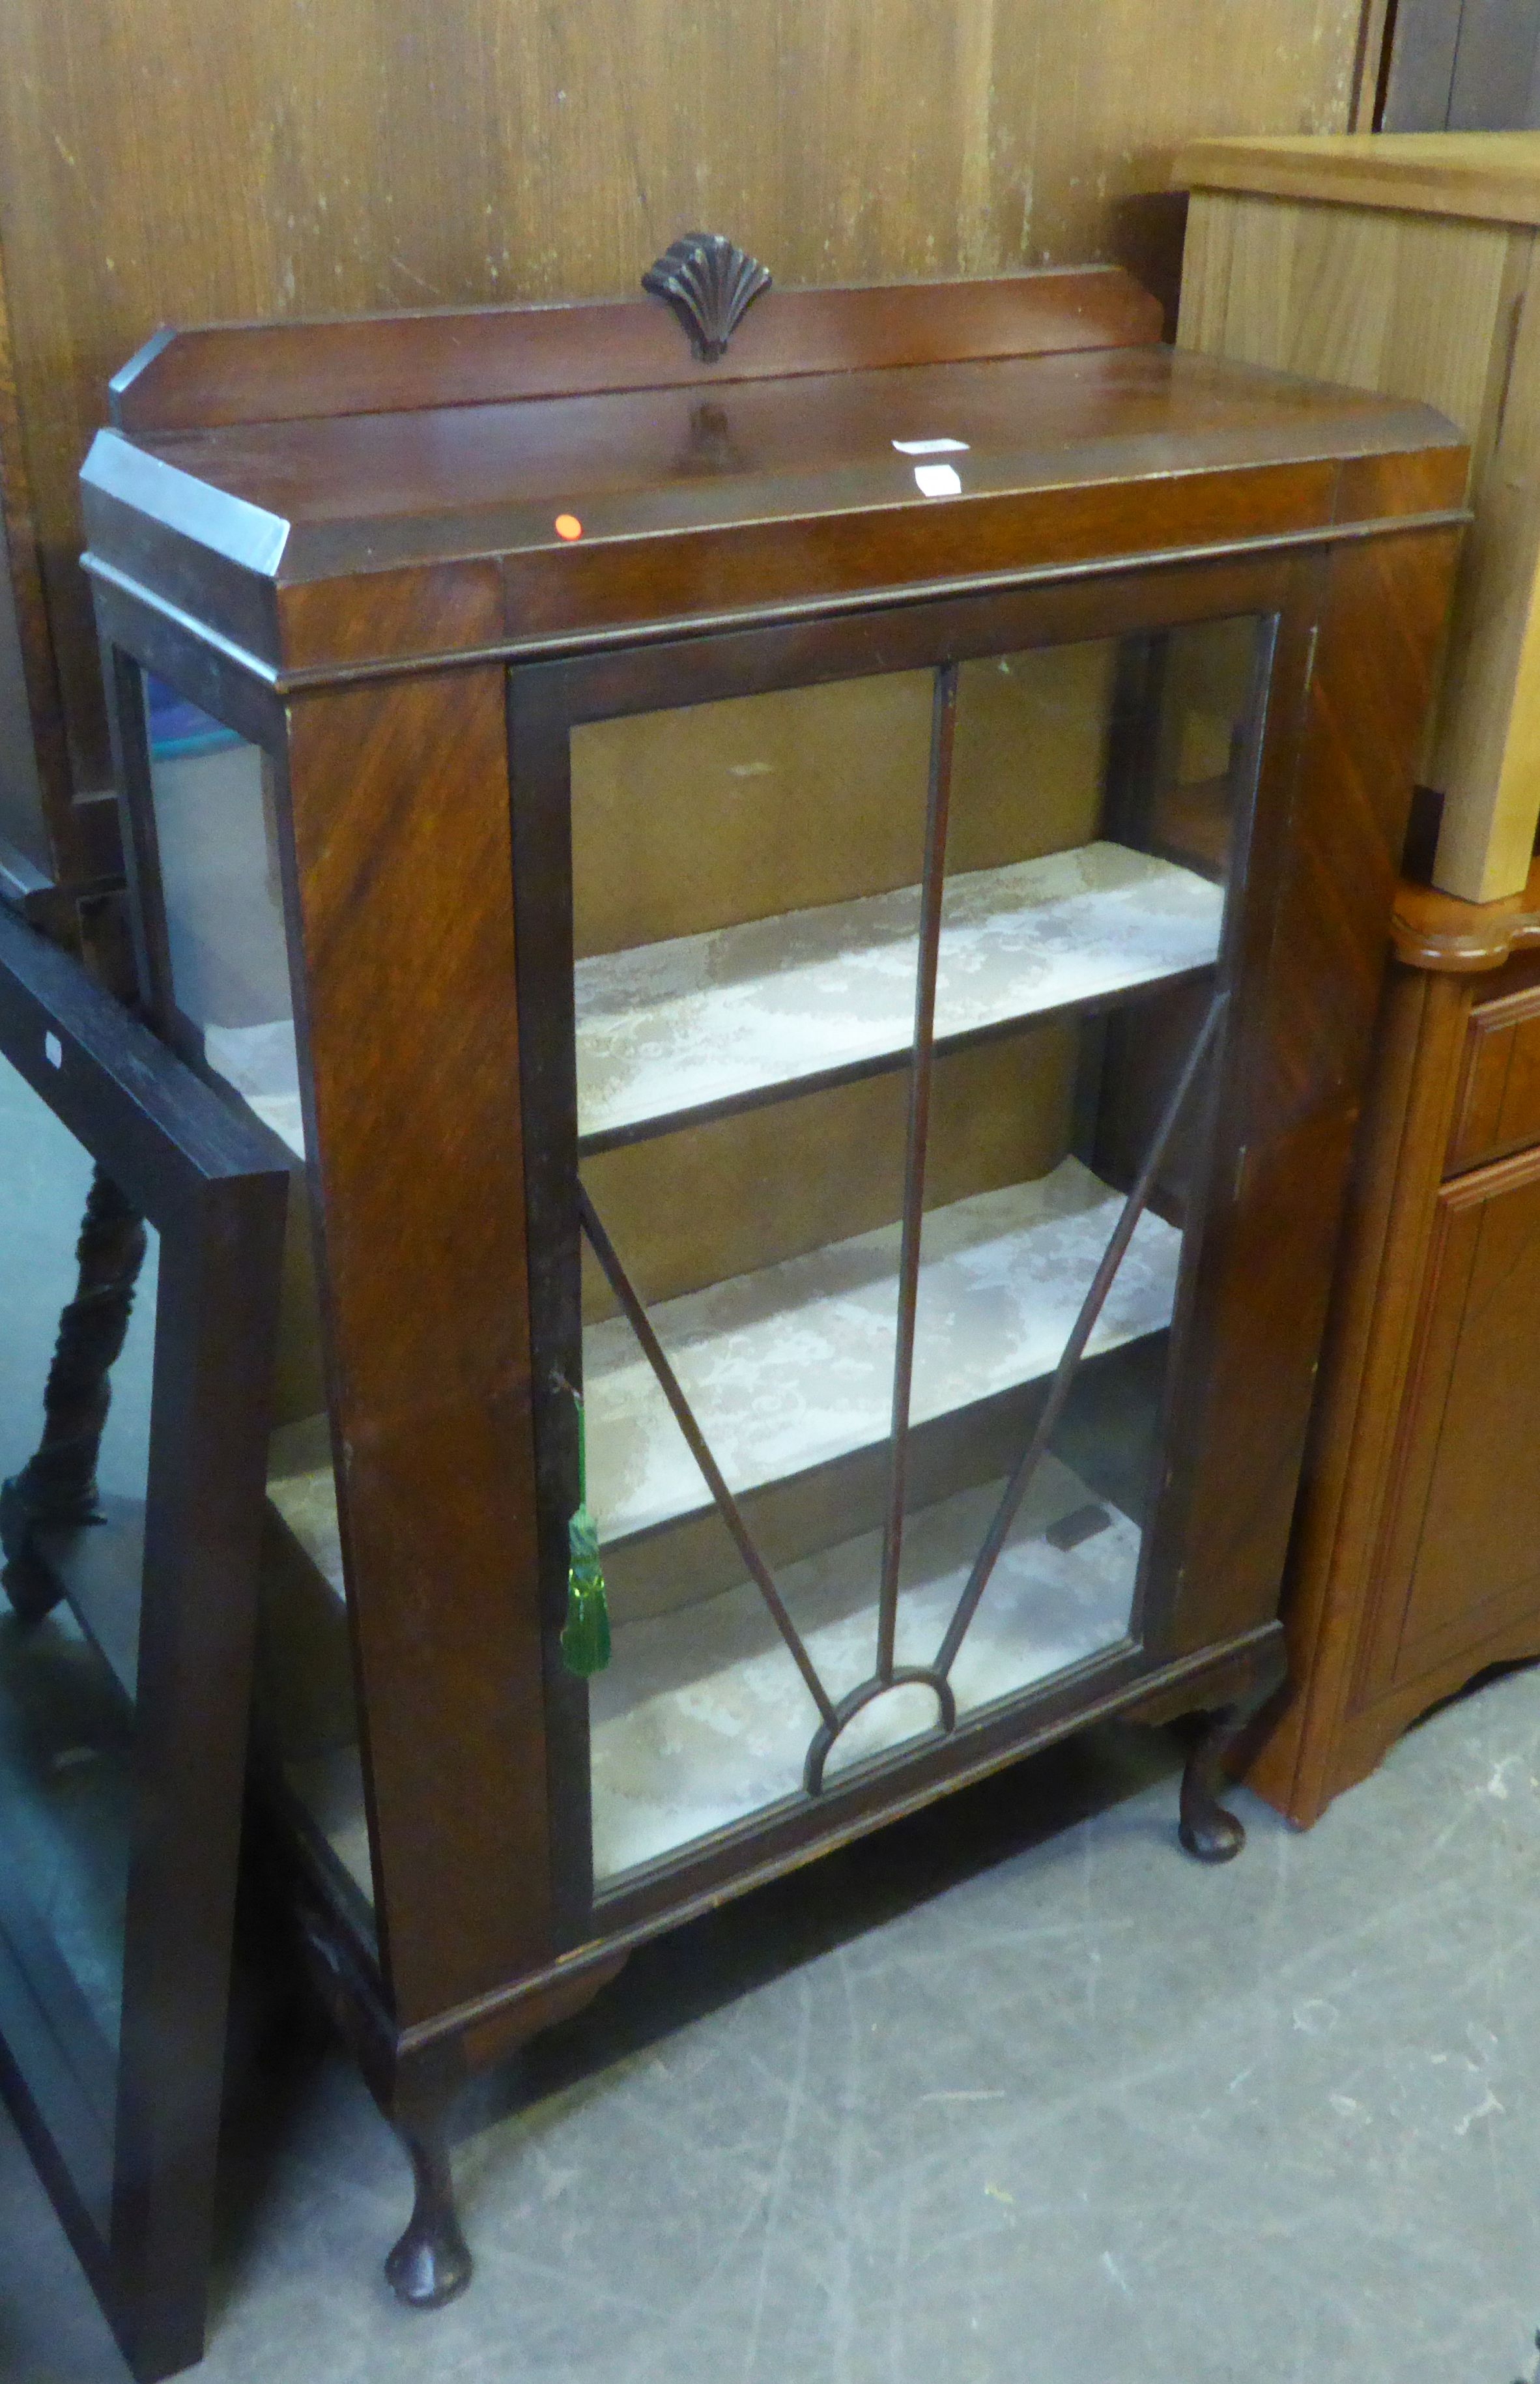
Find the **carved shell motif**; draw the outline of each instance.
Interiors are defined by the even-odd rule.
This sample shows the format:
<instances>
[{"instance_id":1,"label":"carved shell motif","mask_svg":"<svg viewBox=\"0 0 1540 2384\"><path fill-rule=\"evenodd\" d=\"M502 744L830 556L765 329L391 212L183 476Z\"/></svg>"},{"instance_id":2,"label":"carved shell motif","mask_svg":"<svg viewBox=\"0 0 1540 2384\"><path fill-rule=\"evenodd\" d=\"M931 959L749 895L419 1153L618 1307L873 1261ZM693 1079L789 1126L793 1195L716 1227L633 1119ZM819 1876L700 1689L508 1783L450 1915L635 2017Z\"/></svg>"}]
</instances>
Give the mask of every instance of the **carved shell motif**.
<instances>
[{"instance_id":1,"label":"carved shell motif","mask_svg":"<svg viewBox=\"0 0 1540 2384\"><path fill-rule=\"evenodd\" d=\"M713 363L724 355L733 330L753 300L771 285L772 276L757 260L721 234L688 233L676 242L642 276L642 288L666 300L688 333L696 357Z\"/></svg>"}]
</instances>

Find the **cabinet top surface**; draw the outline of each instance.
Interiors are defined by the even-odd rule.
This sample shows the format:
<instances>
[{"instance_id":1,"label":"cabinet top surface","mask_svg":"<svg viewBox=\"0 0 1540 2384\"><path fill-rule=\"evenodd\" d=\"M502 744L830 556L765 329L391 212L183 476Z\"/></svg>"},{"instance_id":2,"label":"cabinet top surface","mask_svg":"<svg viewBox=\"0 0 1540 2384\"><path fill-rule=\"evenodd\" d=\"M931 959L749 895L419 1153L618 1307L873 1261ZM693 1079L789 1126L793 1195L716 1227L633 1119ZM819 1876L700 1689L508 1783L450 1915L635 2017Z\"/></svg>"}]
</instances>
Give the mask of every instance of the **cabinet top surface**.
<instances>
[{"instance_id":1,"label":"cabinet top surface","mask_svg":"<svg viewBox=\"0 0 1540 2384\"><path fill-rule=\"evenodd\" d=\"M306 578L466 555L562 547L556 516L580 520L583 538L662 535L814 513L934 508L934 468L956 473L960 495L998 495L1078 483L1134 483L1235 469L1458 444L1459 435L1431 410L1154 346L1077 354L923 366L669 390L656 389L213 428L133 441L104 432L87 466L87 482L178 527L204 490L205 542L242 558L269 552L275 578ZM217 503L222 496L264 517L261 526Z\"/></svg>"},{"instance_id":2,"label":"cabinet top surface","mask_svg":"<svg viewBox=\"0 0 1540 2384\"><path fill-rule=\"evenodd\" d=\"M937 355L830 370L796 366L714 374L698 366L647 385L611 386L468 402L454 357L491 318L469 316L416 327L413 395L432 388L438 360L460 403L411 403L363 356L343 402L256 421L237 418L228 374L210 420L101 432L82 475L91 569L216 631L279 674L439 652L546 650L645 626L710 623L1179 553L1203 553L1460 505L1465 468L1459 433L1430 409L1162 347L1137 313L1098 342L1046 353ZM1104 316L1151 307L1124 277L1083 276ZM610 309L622 340L655 337L640 308ZM791 293L786 312L838 299L868 304L878 293ZM975 304L969 285L937 285L937 312ZM498 331L557 352L548 311L532 330ZM214 342L294 341L281 329L199 336ZM342 341L382 340L382 325L340 326ZM931 293L912 292L907 339ZM267 394L258 375L246 391L254 411Z\"/></svg>"},{"instance_id":3,"label":"cabinet top surface","mask_svg":"<svg viewBox=\"0 0 1540 2384\"><path fill-rule=\"evenodd\" d=\"M1540 131L1325 135L1203 140L1184 147L1175 159L1171 179L1177 188L1223 191L1525 224L1540 224Z\"/></svg>"}]
</instances>

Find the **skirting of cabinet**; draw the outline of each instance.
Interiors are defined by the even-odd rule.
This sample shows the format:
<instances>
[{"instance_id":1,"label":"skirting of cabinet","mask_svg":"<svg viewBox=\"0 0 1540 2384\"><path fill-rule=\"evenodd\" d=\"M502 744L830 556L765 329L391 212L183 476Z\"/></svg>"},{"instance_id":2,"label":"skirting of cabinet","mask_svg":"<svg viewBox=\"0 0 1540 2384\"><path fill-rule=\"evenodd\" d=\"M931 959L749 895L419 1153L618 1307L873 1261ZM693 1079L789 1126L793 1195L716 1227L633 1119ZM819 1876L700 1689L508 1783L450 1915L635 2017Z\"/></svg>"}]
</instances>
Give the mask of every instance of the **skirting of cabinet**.
<instances>
[{"instance_id":1,"label":"skirting of cabinet","mask_svg":"<svg viewBox=\"0 0 1540 2384\"><path fill-rule=\"evenodd\" d=\"M1350 1717L1338 1736L1333 1767L1320 1811L1343 1792L1369 1778L1409 1728L1449 1697L1454 1696L1491 1668L1540 1658L1540 1573L1495 1604L1505 1617L1480 1636L1462 1631L1458 1647L1442 1660ZM1287 1817L1300 1827L1320 1817L1318 1813L1304 1820L1292 1811Z\"/></svg>"}]
</instances>

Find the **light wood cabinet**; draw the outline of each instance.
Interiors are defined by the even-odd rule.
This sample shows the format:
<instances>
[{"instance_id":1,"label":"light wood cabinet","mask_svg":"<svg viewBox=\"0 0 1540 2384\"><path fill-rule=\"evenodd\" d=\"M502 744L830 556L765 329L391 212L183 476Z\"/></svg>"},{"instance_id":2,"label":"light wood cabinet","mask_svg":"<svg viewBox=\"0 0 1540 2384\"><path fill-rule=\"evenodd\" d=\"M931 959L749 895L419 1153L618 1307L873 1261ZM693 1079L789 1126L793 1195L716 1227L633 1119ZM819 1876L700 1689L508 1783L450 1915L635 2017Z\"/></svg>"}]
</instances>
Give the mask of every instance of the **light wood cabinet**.
<instances>
[{"instance_id":1,"label":"light wood cabinet","mask_svg":"<svg viewBox=\"0 0 1540 2384\"><path fill-rule=\"evenodd\" d=\"M1302 1827L1314 1821L1335 1794L1372 1770L1407 1723L1493 1663L1540 1653L1540 1472L1534 1457L1540 1372L1540 865L1521 900L1476 908L1406 888L1399 901L1369 1109L1327 1339L1286 1606L1293 1687L1254 1757L1250 1782Z\"/></svg>"},{"instance_id":2,"label":"light wood cabinet","mask_svg":"<svg viewBox=\"0 0 1540 2384\"><path fill-rule=\"evenodd\" d=\"M1442 889L1478 903L1518 892L1525 883L1540 813L1540 133L1434 133L1199 142L1179 155L1174 179L1191 191L1178 344L1209 354L1426 401L1457 420L1471 440L1473 524L1461 564L1442 677L1419 776L1444 801L1433 880Z\"/></svg>"}]
</instances>

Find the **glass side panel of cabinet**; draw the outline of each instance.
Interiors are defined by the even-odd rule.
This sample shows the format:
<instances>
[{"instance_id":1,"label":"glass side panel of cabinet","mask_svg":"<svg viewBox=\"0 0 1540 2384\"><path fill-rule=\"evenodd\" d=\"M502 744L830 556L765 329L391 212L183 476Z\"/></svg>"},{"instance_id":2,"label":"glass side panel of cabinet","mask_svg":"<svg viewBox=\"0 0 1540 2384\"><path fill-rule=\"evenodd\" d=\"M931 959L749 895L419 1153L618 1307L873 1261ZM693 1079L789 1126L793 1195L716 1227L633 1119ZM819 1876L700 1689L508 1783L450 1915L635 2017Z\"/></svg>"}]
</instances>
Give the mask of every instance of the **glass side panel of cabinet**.
<instances>
[{"instance_id":1,"label":"glass side panel of cabinet","mask_svg":"<svg viewBox=\"0 0 1540 2384\"><path fill-rule=\"evenodd\" d=\"M205 714L165 682L146 672L143 686L155 835L171 995L183 1018L200 1034L205 1062L301 1157L304 1153L293 1011L284 928L272 765L261 749Z\"/></svg>"},{"instance_id":2,"label":"glass side panel of cabinet","mask_svg":"<svg viewBox=\"0 0 1540 2384\"><path fill-rule=\"evenodd\" d=\"M789 1799L820 1794L862 1763L1018 1697L1133 1635L1203 1086L1218 1037L1226 886L1248 802L1266 639L1252 618L584 725L570 735L587 1489L609 1596L611 1661L590 1681L594 1871L600 1883Z\"/></svg>"},{"instance_id":3,"label":"glass side panel of cabinet","mask_svg":"<svg viewBox=\"0 0 1540 2384\"><path fill-rule=\"evenodd\" d=\"M214 1079L280 1136L294 1156L279 1318L257 1659L260 1720L315 1828L366 1897L370 1877L339 1512L321 1348L292 991L283 913L275 771L268 755L148 672L143 677L155 851L171 998Z\"/></svg>"},{"instance_id":4,"label":"glass side panel of cabinet","mask_svg":"<svg viewBox=\"0 0 1540 2384\"><path fill-rule=\"evenodd\" d=\"M9 1538L8 1601L0 1604L0 1931L105 2129L111 2130L119 2029L134 1769L133 1733L158 1273L158 1235L144 1226L145 1244L93 1471L79 1479L80 1416L69 1405L67 1357L56 1406L48 1386L62 1316L84 1295L89 1309L107 1281L109 1229L91 1242L94 1173L88 1154L9 1063L0 1059L0 1137L6 1158L6 1263L0 1270L0 1474L17 1503L18 1529ZM75 1516L43 1525L23 1542L19 1517L36 1503ZM48 1567L36 1611L27 1599L35 1546Z\"/></svg>"}]
</instances>

